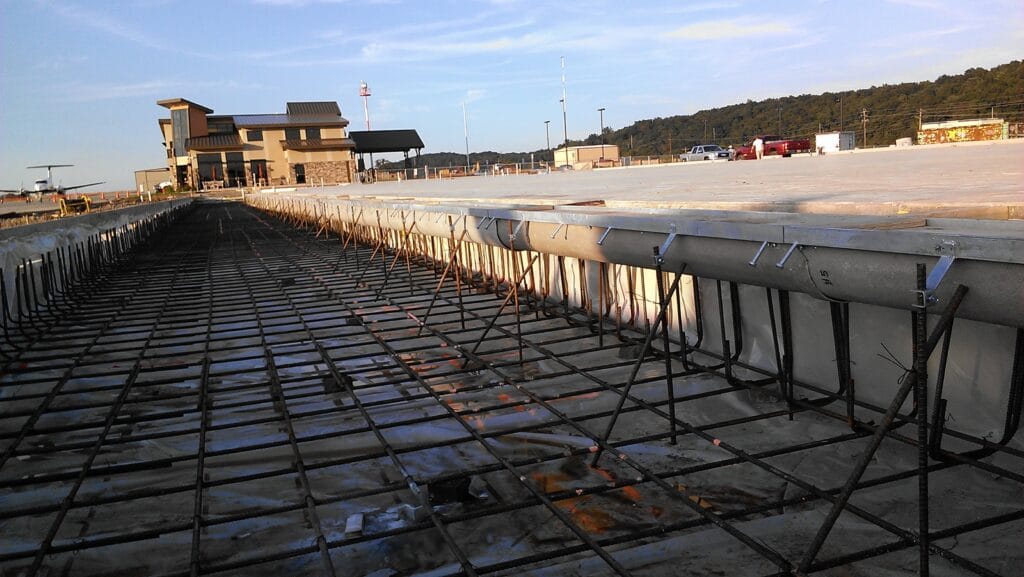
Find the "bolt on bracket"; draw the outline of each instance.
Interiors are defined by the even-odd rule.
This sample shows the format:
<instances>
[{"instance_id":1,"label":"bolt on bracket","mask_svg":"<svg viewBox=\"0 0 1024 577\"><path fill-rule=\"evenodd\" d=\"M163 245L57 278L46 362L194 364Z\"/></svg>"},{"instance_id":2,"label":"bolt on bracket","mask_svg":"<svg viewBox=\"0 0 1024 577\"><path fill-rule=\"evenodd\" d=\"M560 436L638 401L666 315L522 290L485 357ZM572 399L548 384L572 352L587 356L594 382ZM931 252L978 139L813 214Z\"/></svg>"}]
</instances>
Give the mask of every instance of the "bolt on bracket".
<instances>
[{"instance_id":1,"label":"bolt on bracket","mask_svg":"<svg viewBox=\"0 0 1024 577\"><path fill-rule=\"evenodd\" d=\"M777 262L775 266L778 268L784 268L785 264L799 245L799 242L793 242L780 261Z\"/></svg>"},{"instance_id":2,"label":"bolt on bracket","mask_svg":"<svg viewBox=\"0 0 1024 577\"><path fill-rule=\"evenodd\" d=\"M760 246L751 260L747 264L752 267L756 266L757 262L764 252L769 244L768 241L764 241Z\"/></svg>"}]
</instances>

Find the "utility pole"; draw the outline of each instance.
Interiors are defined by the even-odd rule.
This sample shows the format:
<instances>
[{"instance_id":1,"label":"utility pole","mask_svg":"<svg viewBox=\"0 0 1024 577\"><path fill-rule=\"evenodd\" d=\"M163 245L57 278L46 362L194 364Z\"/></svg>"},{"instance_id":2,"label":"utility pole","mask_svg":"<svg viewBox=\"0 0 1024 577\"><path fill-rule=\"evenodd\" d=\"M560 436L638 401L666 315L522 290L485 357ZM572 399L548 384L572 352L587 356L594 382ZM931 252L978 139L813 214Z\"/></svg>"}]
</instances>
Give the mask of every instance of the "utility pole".
<instances>
[{"instance_id":1,"label":"utility pole","mask_svg":"<svg viewBox=\"0 0 1024 577\"><path fill-rule=\"evenodd\" d=\"M605 144L603 130L603 113L606 109L603 107L598 109L600 117L600 129L601 153L601 159L603 160L605 156Z\"/></svg>"},{"instance_id":2,"label":"utility pole","mask_svg":"<svg viewBox=\"0 0 1024 577\"><path fill-rule=\"evenodd\" d=\"M704 142L707 142L707 135L708 129L707 120L705 117L704 122Z\"/></svg>"},{"instance_id":3,"label":"utility pole","mask_svg":"<svg viewBox=\"0 0 1024 577\"><path fill-rule=\"evenodd\" d=\"M918 118L919 122L919 131L923 129L923 108L919 108Z\"/></svg>"},{"instance_id":4,"label":"utility pole","mask_svg":"<svg viewBox=\"0 0 1024 577\"><path fill-rule=\"evenodd\" d=\"M672 154L672 138L671 133L668 137L668 141L669 155L670 157Z\"/></svg>"},{"instance_id":5,"label":"utility pole","mask_svg":"<svg viewBox=\"0 0 1024 577\"><path fill-rule=\"evenodd\" d=\"M865 107L862 111L863 138L864 142L864 147L867 148L867 137L866 128L868 120L868 113Z\"/></svg>"},{"instance_id":6,"label":"utility pole","mask_svg":"<svg viewBox=\"0 0 1024 577\"><path fill-rule=\"evenodd\" d=\"M840 130L838 131L842 132L844 128L843 109L843 97L841 94L839 98L840 108Z\"/></svg>"}]
</instances>

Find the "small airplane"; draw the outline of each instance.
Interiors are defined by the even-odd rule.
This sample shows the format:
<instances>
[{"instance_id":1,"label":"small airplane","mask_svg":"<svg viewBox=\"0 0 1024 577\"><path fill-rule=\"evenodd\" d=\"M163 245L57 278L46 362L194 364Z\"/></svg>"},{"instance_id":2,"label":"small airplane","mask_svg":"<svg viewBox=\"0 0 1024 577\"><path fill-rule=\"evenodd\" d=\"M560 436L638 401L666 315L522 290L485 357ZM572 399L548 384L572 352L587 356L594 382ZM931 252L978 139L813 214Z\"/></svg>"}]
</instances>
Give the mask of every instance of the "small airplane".
<instances>
[{"instance_id":1,"label":"small airplane","mask_svg":"<svg viewBox=\"0 0 1024 577\"><path fill-rule=\"evenodd\" d=\"M102 184L105 182L97 182L66 187L53 184L52 172L52 168L67 167L75 166L74 165L63 165L40 165L26 167L30 169L43 168L47 169L47 178L36 180L31 190L27 189L23 187L18 190L0 189L0 193L4 195L12 195L16 194L24 197L33 194L57 193L60 194L72 190Z\"/></svg>"}]
</instances>

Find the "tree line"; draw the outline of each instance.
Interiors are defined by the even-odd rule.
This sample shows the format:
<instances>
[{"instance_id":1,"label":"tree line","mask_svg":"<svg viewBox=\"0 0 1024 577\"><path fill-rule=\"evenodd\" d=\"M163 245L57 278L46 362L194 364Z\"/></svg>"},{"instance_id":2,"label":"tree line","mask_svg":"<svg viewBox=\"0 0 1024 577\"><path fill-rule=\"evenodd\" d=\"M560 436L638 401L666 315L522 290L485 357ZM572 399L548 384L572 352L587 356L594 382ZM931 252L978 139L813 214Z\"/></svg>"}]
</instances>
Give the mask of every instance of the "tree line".
<instances>
[{"instance_id":1,"label":"tree line","mask_svg":"<svg viewBox=\"0 0 1024 577\"><path fill-rule=\"evenodd\" d=\"M904 137L915 138L920 123L988 117L1002 118L1011 122L1024 122L1024 61L1018 60L989 69L972 68L959 75L943 75L933 81L901 83L840 92L829 92L752 101L700 111L693 114L641 120L620 129L605 128L604 143L618 145L622 156L650 156L680 153L696 144L713 143L736 146L747 143L760 134L776 134L791 138L812 138L815 133L841 130L856 131L858 146L887 146ZM490 151L470 153L470 163L475 164L513 163L528 161L532 153L537 161L552 160L552 151L542 149L529 152L502 153ZM429 166L457 166L466 164L466 154L444 152L421 155L422 163ZM569 146L601 144L601 136L594 133L581 140L569 140ZM382 163L385 168L401 168L400 163Z\"/></svg>"}]
</instances>

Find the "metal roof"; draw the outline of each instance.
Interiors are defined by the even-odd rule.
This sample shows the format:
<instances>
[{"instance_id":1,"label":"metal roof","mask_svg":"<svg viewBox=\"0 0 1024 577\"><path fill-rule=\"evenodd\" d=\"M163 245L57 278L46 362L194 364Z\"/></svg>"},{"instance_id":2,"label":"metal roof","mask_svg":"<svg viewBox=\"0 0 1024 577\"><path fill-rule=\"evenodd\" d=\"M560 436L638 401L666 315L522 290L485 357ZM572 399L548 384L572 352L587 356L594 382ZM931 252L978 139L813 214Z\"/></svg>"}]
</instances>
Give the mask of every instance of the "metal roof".
<instances>
[{"instance_id":1,"label":"metal roof","mask_svg":"<svg viewBox=\"0 0 1024 577\"><path fill-rule=\"evenodd\" d=\"M412 129L403 129L399 130L357 131L350 131L349 136L355 143L357 153L403 152L413 149L421 149L425 146L417 131Z\"/></svg>"},{"instance_id":2,"label":"metal roof","mask_svg":"<svg viewBox=\"0 0 1024 577\"><path fill-rule=\"evenodd\" d=\"M286 106L286 111L288 115L331 115L340 116L341 112L337 103L332 101L310 101L306 102L288 102Z\"/></svg>"},{"instance_id":3,"label":"metal roof","mask_svg":"<svg viewBox=\"0 0 1024 577\"><path fill-rule=\"evenodd\" d=\"M270 127L279 126L347 126L350 122L343 117L332 114L303 114L299 115L279 114L260 114L256 115L237 115L233 117L235 125L240 128Z\"/></svg>"},{"instance_id":4,"label":"metal roof","mask_svg":"<svg viewBox=\"0 0 1024 577\"><path fill-rule=\"evenodd\" d=\"M187 142L187 148L194 150L210 150L234 148L242 148L242 143L239 134L219 134L207 136L189 138Z\"/></svg>"}]
</instances>

